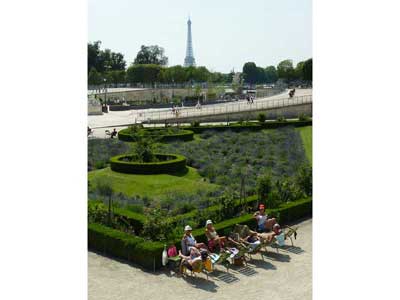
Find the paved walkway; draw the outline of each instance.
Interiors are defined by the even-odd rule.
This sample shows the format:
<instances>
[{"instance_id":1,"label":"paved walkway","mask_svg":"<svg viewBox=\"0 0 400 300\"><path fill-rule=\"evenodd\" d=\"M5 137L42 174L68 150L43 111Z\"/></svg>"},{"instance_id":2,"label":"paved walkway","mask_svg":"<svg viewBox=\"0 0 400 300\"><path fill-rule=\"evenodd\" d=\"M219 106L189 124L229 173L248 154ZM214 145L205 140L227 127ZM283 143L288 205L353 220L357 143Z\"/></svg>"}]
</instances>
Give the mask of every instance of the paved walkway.
<instances>
[{"instance_id":1,"label":"paved walkway","mask_svg":"<svg viewBox=\"0 0 400 300\"><path fill-rule=\"evenodd\" d=\"M129 110L127 111L110 111L109 113L101 115L96 115L88 116L88 124L90 128L109 127L117 127L128 124L132 124L136 121L141 121L146 120L148 116L157 118L158 116L165 115L173 118L170 108L159 108L157 109ZM243 109L247 109L250 107L255 110L257 106L261 106L278 100L288 99L287 92L273 96L264 98L257 98L252 106L247 106L247 101L243 100L235 102L221 103L204 106L204 109L198 110L192 107L188 107L180 108L180 116L195 115L205 112L207 110L211 110L218 114L222 111L231 112L236 111L240 105ZM299 97L312 95L312 89L298 89L296 92L295 97Z\"/></svg>"},{"instance_id":2,"label":"paved walkway","mask_svg":"<svg viewBox=\"0 0 400 300\"><path fill-rule=\"evenodd\" d=\"M139 268L123 263L89 252L88 261L88 285L89 299L98 300L126 300L155 299L171 300L188 299L192 300L241 299L295 300L299 299L304 300L312 299L312 219L299 223L298 237L295 241L295 247L290 247L286 250L280 250L278 255L275 250L269 252L263 261L260 255L255 256L248 266L234 269L227 273L223 267L219 266L215 274L210 276L207 282L205 274L199 274L194 278L180 278L163 271L155 273L143 271Z\"/></svg>"}]
</instances>

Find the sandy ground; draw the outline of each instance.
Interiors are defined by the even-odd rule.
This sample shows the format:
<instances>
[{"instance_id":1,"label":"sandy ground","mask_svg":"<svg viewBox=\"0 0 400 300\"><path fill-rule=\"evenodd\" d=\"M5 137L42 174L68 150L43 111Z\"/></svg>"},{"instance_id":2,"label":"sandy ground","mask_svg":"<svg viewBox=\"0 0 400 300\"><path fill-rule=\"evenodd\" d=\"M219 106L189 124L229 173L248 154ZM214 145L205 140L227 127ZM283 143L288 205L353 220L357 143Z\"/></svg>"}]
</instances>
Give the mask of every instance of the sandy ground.
<instances>
[{"instance_id":1,"label":"sandy ground","mask_svg":"<svg viewBox=\"0 0 400 300\"><path fill-rule=\"evenodd\" d=\"M253 260L249 262L247 267L237 267L227 273L225 267L219 266L209 277L207 282L205 274L198 274L193 278L189 276L185 277L178 277L165 271L155 273L144 271L137 267L89 252L88 261L88 287L89 299L96 300L161 299L168 300L189 299L193 300L200 299L204 300L219 299L242 299L295 300L299 299L303 300L312 299L312 219L299 223L298 239L294 241L296 247L289 247L285 250L280 250L279 254L270 248L263 261L260 255L253 256Z\"/></svg>"}]
</instances>

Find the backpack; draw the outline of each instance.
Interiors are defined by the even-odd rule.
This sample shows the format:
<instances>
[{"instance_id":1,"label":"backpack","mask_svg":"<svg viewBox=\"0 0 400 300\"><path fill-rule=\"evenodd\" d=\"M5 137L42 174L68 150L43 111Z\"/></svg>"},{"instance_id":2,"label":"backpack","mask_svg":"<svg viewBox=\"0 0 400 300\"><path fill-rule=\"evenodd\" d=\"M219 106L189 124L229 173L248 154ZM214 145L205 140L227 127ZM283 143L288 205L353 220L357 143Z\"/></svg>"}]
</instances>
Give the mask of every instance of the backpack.
<instances>
[{"instance_id":1,"label":"backpack","mask_svg":"<svg viewBox=\"0 0 400 300\"><path fill-rule=\"evenodd\" d=\"M168 257L174 257L178 255L177 250L175 246L172 246L168 248L167 253Z\"/></svg>"}]
</instances>

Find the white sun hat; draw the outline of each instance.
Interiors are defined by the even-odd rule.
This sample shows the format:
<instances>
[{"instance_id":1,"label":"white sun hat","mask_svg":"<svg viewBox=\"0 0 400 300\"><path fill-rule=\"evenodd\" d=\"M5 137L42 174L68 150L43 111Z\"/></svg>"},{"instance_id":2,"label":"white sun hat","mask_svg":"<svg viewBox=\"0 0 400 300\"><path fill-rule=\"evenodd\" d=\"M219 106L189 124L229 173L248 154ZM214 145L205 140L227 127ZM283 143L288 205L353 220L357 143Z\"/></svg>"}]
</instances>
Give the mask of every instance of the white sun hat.
<instances>
[{"instance_id":1,"label":"white sun hat","mask_svg":"<svg viewBox=\"0 0 400 300\"><path fill-rule=\"evenodd\" d=\"M187 231L189 231L193 229L188 225L186 225L184 230Z\"/></svg>"},{"instance_id":2,"label":"white sun hat","mask_svg":"<svg viewBox=\"0 0 400 300\"><path fill-rule=\"evenodd\" d=\"M206 222L206 226L213 223L212 222L211 220L207 220Z\"/></svg>"}]
</instances>

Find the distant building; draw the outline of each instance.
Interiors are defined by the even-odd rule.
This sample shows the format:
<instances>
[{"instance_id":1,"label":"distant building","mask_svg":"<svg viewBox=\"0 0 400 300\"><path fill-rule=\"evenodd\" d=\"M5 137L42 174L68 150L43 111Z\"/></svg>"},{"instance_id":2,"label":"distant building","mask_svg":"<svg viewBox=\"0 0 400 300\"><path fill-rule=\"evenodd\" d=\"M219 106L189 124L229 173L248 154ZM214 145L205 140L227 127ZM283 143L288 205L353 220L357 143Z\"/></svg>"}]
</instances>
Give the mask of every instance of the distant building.
<instances>
[{"instance_id":1,"label":"distant building","mask_svg":"<svg viewBox=\"0 0 400 300\"><path fill-rule=\"evenodd\" d=\"M184 65L185 67L194 66L196 65L194 56L193 51L192 39L191 28L191 22L190 17L187 22L188 29L187 30L187 39L186 52L186 56L184 60Z\"/></svg>"}]
</instances>

